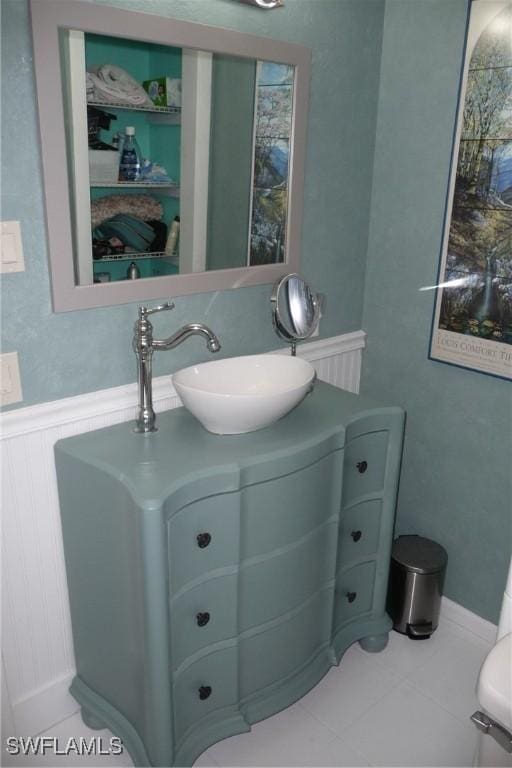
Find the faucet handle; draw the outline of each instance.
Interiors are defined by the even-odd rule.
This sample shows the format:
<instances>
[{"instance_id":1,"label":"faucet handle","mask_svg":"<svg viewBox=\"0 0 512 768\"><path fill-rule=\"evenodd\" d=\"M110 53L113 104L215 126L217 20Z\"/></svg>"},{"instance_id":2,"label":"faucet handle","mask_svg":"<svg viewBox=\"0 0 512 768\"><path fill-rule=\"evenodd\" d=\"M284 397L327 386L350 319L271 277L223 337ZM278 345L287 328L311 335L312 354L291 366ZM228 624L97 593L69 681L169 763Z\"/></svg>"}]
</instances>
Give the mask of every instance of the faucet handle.
<instances>
[{"instance_id":1,"label":"faucet handle","mask_svg":"<svg viewBox=\"0 0 512 768\"><path fill-rule=\"evenodd\" d=\"M148 308L144 306L139 307L139 314L142 316L147 316L154 313L162 311L171 310L175 308L174 302L167 302L163 304L152 308Z\"/></svg>"}]
</instances>

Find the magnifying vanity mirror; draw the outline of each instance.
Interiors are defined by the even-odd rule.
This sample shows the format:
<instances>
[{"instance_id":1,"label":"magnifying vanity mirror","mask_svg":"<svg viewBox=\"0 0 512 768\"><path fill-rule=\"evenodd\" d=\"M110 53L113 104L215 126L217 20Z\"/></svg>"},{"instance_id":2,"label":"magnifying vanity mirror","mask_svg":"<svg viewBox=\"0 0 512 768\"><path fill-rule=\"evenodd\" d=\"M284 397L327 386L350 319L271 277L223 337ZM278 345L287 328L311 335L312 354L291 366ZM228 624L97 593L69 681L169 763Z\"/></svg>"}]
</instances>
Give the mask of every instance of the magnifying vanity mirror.
<instances>
[{"instance_id":1,"label":"magnifying vanity mirror","mask_svg":"<svg viewBox=\"0 0 512 768\"><path fill-rule=\"evenodd\" d=\"M321 297L312 291L309 285L297 274L288 274L277 281L274 286L271 298L273 325L279 337L291 344L291 353L295 356L297 341L303 340L311 336L317 327L319 322L321 307Z\"/></svg>"},{"instance_id":2,"label":"magnifying vanity mirror","mask_svg":"<svg viewBox=\"0 0 512 768\"><path fill-rule=\"evenodd\" d=\"M294 271L299 266L303 199L304 162L311 52L302 46L213 27L77 1L30 0L39 112L53 303L56 312L271 282L287 267Z\"/></svg>"}]
</instances>

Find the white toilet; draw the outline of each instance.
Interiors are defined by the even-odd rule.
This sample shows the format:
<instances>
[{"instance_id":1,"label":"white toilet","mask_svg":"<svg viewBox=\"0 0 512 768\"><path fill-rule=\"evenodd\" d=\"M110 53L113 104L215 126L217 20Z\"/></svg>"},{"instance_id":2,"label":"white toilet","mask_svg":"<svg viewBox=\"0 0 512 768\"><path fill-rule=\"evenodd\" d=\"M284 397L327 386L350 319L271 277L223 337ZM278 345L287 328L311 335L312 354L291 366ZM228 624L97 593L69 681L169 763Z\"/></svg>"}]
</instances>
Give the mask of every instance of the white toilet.
<instances>
[{"instance_id":1,"label":"white toilet","mask_svg":"<svg viewBox=\"0 0 512 768\"><path fill-rule=\"evenodd\" d=\"M480 730L478 746L474 766L512 767L512 560L511 562L499 622L496 643L485 659L479 674L476 690L479 703L481 709L473 714L471 719Z\"/></svg>"}]
</instances>

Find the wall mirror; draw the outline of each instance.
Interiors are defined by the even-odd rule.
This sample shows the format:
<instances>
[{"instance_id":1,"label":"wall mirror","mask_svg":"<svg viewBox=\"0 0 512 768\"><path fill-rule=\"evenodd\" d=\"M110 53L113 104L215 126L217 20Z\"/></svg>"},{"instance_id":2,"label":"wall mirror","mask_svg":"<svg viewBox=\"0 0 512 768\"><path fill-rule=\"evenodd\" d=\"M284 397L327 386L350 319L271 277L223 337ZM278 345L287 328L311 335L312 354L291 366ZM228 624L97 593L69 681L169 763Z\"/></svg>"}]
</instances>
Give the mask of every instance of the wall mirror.
<instances>
[{"instance_id":1,"label":"wall mirror","mask_svg":"<svg viewBox=\"0 0 512 768\"><path fill-rule=\"evenodd\" d=\"M303 202L304 163L311 51L302 46L213 27L82 2L64 3L60 0L30 0L39 113L53 304L55 311L67 311L276 281L284 266L294 271L299 267Z\"/></svg>"}]
</instances>

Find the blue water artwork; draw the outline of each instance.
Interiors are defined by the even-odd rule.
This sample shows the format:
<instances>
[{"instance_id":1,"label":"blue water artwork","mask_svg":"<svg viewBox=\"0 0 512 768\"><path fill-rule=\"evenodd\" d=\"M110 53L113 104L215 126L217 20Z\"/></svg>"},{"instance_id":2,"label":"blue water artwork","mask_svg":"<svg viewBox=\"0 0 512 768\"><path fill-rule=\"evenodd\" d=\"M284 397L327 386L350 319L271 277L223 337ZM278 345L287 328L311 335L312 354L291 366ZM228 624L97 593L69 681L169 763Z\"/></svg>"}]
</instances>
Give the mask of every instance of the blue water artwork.
<instances>
[{"instance_id":1,"label":"blue water artwork","mask_svg":"<svg viewBox=\"0 0 512 768\"><path fill-rule=\"evenodd\" d=\"M285 261L288 202L288 183L293 110L293 89L294 67L268 62L259 62L257 69L253 185L249 264L254 265L276 263L281 263Z\"/></svg>"},{"instance_id":2,"label":"blue water artwork","mask_svg":"<svg viewBox=\"0 0 512 768\"><path fill-rule=\"evenodd\" d=\"M496 4L490 3L485 16L472 14L470 25L470 39L476 40L468 64L459 140L456 157L451 207L448 211L433 326L431 353L432 358L512 379L512 2L508 1L501 11Z\"/></svg>"}]
</instances>

